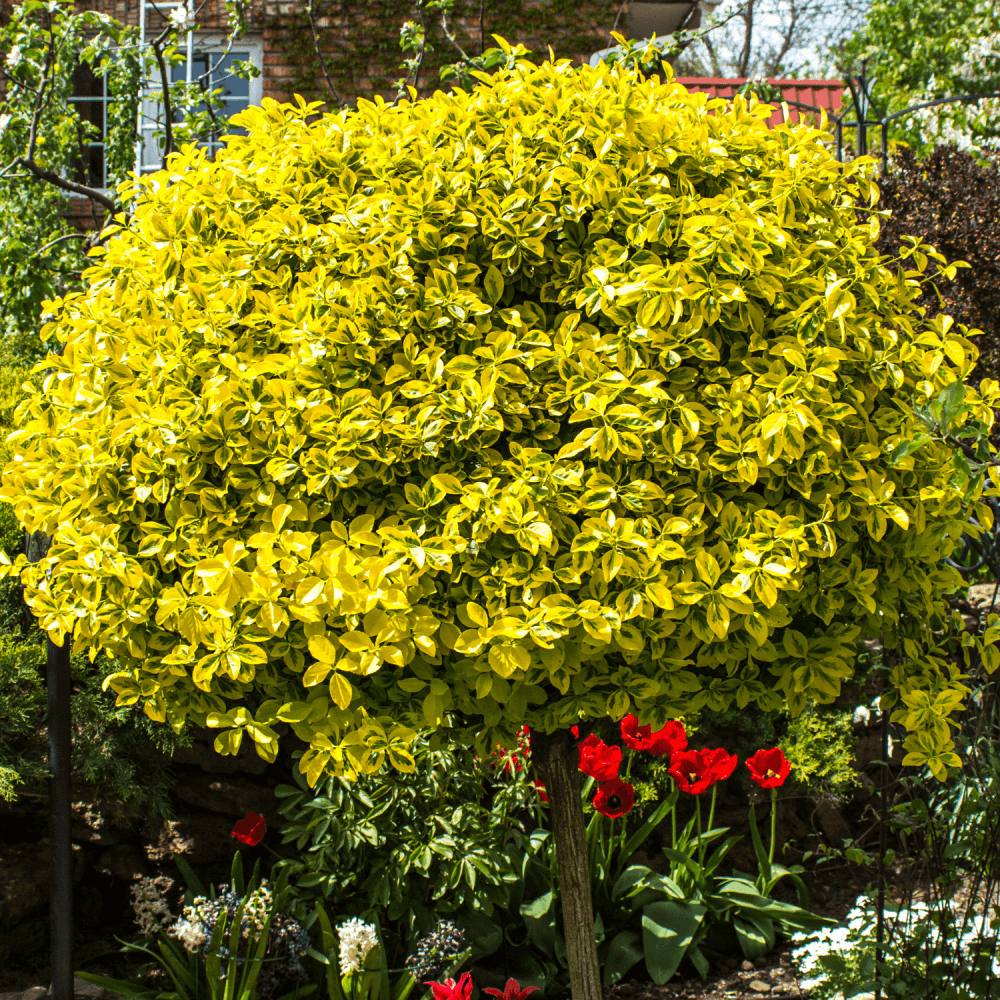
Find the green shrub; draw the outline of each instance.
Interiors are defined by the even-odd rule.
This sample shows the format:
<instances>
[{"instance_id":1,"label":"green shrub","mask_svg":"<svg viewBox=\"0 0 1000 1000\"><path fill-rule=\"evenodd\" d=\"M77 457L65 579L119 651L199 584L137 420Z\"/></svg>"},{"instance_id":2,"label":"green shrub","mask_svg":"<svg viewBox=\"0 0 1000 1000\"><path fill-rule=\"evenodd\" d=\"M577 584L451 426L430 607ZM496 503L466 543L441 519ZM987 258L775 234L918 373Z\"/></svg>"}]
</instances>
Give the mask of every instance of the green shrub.
<instances>
[{"instance_id":1,"label":"green shrub","mask_svg":"<svg viewBox=\"0 0 1000 1000\"><path fill-rule=\"evenodd\" d=\"M810 793L844 797L859 785L858 775L854 767L852 711L828 711L811 704L799 717L790 720L786 734L779 743L791 765L793 778Z\"/></svg>"},{"instance_id":2,"label":"green shrub","mask_svg":"<svg viewBox=\"0 0 1000 1000\"><path fill-rule=\"evenodd\" d=\"M311 747L299 763L313 784L327 768L344 775L414 766L407 747L418 726L451 726L466 745L510 742L523 722L545 736L581 720L636 713L642 723L754 703L767 710L835 700L862 637L885 633L886 648L905 646L886 699L904 698L910 762L930 762L939 775L956 759L946 717L963 693L935 633L959 576L939 564L966 525L976 496L955 473L952 444L927 437L920 407L946 407L955 433L990 424L997 383L963 388L977 351L944 316L925 323L914 305L929 258L918 246L890 262L873 249L879 230L871 163L838 164L818 128L766 126L769 110L737 98L733 107L618 67L535 66L507 47L504 68L475 89L389 107L377 102L311 121L316 106L263 103L212 161L193 145L138 185L135 215L94 255L85 292L59 301L43 334L66 344L27 403L2 491L26 526L56 535L47 565L18 568L45 630L114 657L109 686L179 733L190 720L222 729L216 746L231 754L248 735L266 760L277 755L276 721L288 721ZM1000 664L995 632L977 645L990 669ZM252 717L243 701L255 689L263 697Z\"/></svg>"},{"instance_id":3,"label":"green shrub","mask_svg":"<svg viewBox=\"0 0 1000 1000\"><path fill-rule=\"evenodd\" d=\"M442 916L454 920L472 944L480 941L480 931L496 907L507 903L507 883L516 877L503 848L512 831L525 829L518 814L538 799L525 769L510 776L489 776L487 765L475 761L471 752L422 731L413 743L415 770L404 777L393 770L353 781L329 775L311 791L301 774L294 775L298 788L281 784L275 791L283 818L282 839L304 852L302 860L278 863L290 869L295 896L294 913L307 928L316 919L312 904L316 899L337 916L380 917L392 967L400 966L419 938L429 934Z\"/></svg>"}]
</instances>

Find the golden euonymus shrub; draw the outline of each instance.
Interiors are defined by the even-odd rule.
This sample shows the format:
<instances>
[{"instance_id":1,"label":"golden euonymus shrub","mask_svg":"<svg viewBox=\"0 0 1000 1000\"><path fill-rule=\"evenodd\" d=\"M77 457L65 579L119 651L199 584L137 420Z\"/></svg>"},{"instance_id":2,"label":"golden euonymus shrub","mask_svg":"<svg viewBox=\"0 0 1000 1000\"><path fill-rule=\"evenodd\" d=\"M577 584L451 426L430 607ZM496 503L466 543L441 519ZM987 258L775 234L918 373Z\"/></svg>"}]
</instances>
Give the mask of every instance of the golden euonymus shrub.
<instances>
[{"instance_id":1,"label":"golden euonymus shrub","mask_svg":"<svg viewBox=\"0 0 1000 1000\"><path fill-rule=\"evenodd\" d=\"M614 68L522 63L477 88L391 108L379 102L306 123L315 106L265 104L239 116L249 135L232 138L212 163L192 147L143 183L136 213L89 270L87 292L59 301L44 336L58 335L66 349L48 360L45 387L24 403L3 490L26 527L55 535L44 563L18 566L32 610L57 641L72 628L75 649L107 649L119 667L104 683L179 731L186 719L223 728L216 746L234 753L245 730L266 760L275 758L279 719L312 745L300 765L312 784L327 766L350 776L389 761L406 770L413 726L451 721L483 751L524 724L549 731L591 717L632 713L655 725L696 708L833 701L862 637L880 634L907 652L893 676L925 759L952 761L946 714L963 696L962 677L925 636L958 577L940 564L969 518L945 448L931 443L893 466L890 451L919 427L911 410L972 370L977 349L943 321L924 325L911 305L922 268L904 273L873 252L878 219L855 206L878 198L865 165L838 166L815 128L767 128L768 107L718 101ZM991 421L992 382L974 399L981 420Z\"/></svg>"}]
</instances>

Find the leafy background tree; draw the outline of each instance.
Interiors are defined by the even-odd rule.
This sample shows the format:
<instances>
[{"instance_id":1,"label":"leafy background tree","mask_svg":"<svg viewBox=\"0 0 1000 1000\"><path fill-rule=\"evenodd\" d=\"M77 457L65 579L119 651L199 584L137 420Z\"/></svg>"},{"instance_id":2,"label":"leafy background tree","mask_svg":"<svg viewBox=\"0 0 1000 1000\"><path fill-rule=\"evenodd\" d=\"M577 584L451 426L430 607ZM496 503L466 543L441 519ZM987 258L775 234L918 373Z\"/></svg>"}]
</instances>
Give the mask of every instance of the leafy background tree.
<instances>
[{"instance_id":1,"label":"leafy background tree","mask_svg":"<svg viewBox=\"0 0 1000 1000\"><path fill-rule=\"evenodd\" d=\"M839 69L857 72L866 60L869 74L875 81L873 96L880 111L887 113L941 97L1000 92L1000 4L991 0L872 0L862 28L840 46L836 58ZM955 144L964 150L977 151L995 144L1000 118L1000 99L994 98L975 105L947 105L913 114L898 125L895 134L923 153L940 144Z\"/></svg>"},{"instance_id":2,"label":"leafy background tree","mask_svg":"<svg viewBox=\"0 0 1000 1000\"><path fill-rule=\"evenodd\" d=\"M718 29L697 40L679 58L676 65L677 75L734 78L804 78L827 75L833 70L828 50L861 26L869 0L843 0L834 6L827 0L751 0L741 3L730 0L718 8L720 17L734 16Z\"/></svg>"},{"instance_id":3,"label":"leafy background tree","mask_svg":"<svg viewBox=\"0 0 1000 1000\"><path fill-rule=\"evenodd\" d=\"M99 231L80 233L66 219L71 195L90 199L96 226L109 211L127 209L116 200L114 187L133 170L140 58L136 33L105 15L79 9L64 0L28 0L11 8L0 32L0 274L0 425L4 438L16 427L15 410L25 396L24 383L40 388L41 376L31 374L32 366L60 345L41 336L45 300L57 300L81 287L87 250L99 242ZM134 708L118 707L99 684L108 667L103 657L93 664L82 654L73 656L73 782L78 794L100 806L105 814L126 825L143 820L148 831L169 815L170 772L144 761L139 751L147 739L166 753L191 741L154 725ZM0 737L0 797L9 800L45 793L47 779L45 637L24 607L21 586L6 581L0 592L0 712L6 720ZM109 81L108 134L104 138L111 191L90 188L80 177L87 143L95 137L72 103L74 71L83 63ZM200 87L181 83L170 89L173 106L183 119L170 125L170 144L219 132ZM8 504L0 504L0 547L10 559L24 551L24 533ZM172 21L146 57L146 73L156 64L178 61L179 26ZM242 27L242 7L233 6L232 33ZM0 449L3 463L12 456L6 443Z\"/></svg>"}]
</instances>

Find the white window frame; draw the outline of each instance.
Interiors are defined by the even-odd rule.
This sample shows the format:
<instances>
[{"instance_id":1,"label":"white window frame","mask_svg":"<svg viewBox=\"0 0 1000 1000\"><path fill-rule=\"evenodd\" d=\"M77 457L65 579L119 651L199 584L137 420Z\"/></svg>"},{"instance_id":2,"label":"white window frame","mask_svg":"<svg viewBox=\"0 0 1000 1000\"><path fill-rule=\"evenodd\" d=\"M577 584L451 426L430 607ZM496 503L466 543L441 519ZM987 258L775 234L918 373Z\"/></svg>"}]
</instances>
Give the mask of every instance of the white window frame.
<instances>
[{"instance_id":1,"label":"white window frame","mask_svg":"<svg viewBox=\"0 0 1000 1000\"><path fill-rule=\"evenodd\" d=\"M137 146L137 167L145 174L161 169L162 157L159 145L153 134L159 128L163 110L162 105L153 95L162 89L158 68L154 65L151 70L151 76L141 96L141 139ZM206 31L189 31L190 41L188 48L189 58L207 53L214 55L217 59L223 55L227 47L228 37L218 32ZM234 40L229 49L230 53L246 53L248 60L259 70L263 70L264 43L262 37L244 35ZM248 106L260 106L263 95L262 74L248 80ZM188 61L188 79L193 81L197 75Z\"/></svg>"}]
</instances>

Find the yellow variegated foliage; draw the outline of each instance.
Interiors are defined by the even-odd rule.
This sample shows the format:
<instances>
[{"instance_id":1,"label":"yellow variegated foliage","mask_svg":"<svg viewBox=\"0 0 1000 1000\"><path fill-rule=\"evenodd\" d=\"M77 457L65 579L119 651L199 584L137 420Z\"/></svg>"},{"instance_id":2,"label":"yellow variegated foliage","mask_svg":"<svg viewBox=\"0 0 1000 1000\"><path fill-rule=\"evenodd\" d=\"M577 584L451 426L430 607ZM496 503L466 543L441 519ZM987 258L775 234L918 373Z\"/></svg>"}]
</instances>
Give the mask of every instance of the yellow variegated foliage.
<instances>
[{"instance_id":1,"label":"yellow variegated foliage","mask_svg":"<svg viewBox=\"0 0 1000 1000\"><path fill-rule=\"evenodd\" d=\"M951 481L948 449L932 443L893 465L892 448L919 430L912 410L972 371L977 349L944 319L925 324L910 304L927 259L918 250L903 267L875 255L876 198L868 165L838 166L818 129L767 126L770 109L736 100L735 107L615 68L522 63L476 89L392 107L375 102L309 123L317 106L264 104L239 116L246 130L211 161L191 146L143 183L135 215L95 259L85 293L57 302L44 334L66 345L22 408L2 491L26 527L56 536L46 561L19 570L31 608L57 642L72 628L75 649L106 649L119 666L105 684L179 731L187 719L223 729L216 746L235 753L245 732L273 760L280 720L311 745L301 764L312 784L327 767L348 776L389 764L407 770L413 727L450 720L483 751L525 724L545 731L629 710L654 726L698 708L831 702L852 670L858 639L883 633L909 657L893 678L923 752L950 753L946 713L961 702L963 678L925 638L958 575L942 566L972 513ZM997 386L985 382L974 413L989 423Z\"/></svg>"}]
</instances>

